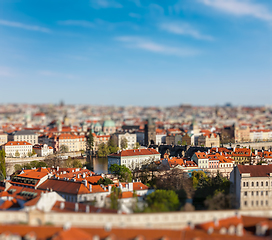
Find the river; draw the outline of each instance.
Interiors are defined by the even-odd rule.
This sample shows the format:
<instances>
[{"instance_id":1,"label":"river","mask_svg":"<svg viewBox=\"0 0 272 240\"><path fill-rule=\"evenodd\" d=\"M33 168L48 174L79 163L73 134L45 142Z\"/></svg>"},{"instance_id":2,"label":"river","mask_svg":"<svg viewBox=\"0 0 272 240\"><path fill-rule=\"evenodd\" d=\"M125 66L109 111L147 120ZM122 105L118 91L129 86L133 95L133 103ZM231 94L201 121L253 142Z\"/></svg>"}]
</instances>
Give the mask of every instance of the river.
<instances>
[{"instance_id":1,"label":"river","mask_svg":"<svg viewBox=\"0 0 272 240\"><path fill-rule=\"evenodd\" d=\"M108 159L106 158L102 158L96 157L98 158L94 158L91 160L91 164L93 167L93 171L96 173L100 174L102 173L107 174L108 172Z\"/></svg>"}]
</instances>

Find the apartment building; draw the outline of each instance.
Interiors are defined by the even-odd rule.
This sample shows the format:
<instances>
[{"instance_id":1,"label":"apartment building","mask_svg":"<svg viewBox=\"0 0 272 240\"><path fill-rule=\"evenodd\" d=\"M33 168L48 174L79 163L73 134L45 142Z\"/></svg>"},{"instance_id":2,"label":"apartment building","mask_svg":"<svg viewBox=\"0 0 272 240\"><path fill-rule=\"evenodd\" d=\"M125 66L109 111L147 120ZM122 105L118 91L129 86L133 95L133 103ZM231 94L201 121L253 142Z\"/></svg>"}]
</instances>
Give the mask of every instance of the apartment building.
<instances>
[{"instance_id":1,"label":"apartment building","mask_svg":"<svg viewBox=\"0 0 272 240\"><path fill-rule=\"evenodd\" d=\"M33 145L38 144L38 134L37 134L30 130L21 130L23 131L19 131L11 133L8 137L8 141L25 141Z\"/></svg>"},{"instance_id":2,"label":"apartment building","mask_svg":"<svg viewBox=\"0 0 272 240\"><path fill-rule=\"evenodd\" d=\"M131 169L140 168L143 166L141 165L147 164L153 161L159 161L161 156L159 152L154 149L148 148L145 149L142 149L124 150L117 153L112 154L108 156L108 167L109 169L112 164L124 165L129 168Z\"/></svg>"},{"instance_id":3,"label":"apartment building","mask_svg":"<svg viewBox=\"0 0 272 240\"><path fill-rule=\"evenodd\" d=\"M37 144L33 146L33 149L37 155L37 156L42 157L47 156L53 154L53 147L49 146L46 144Z\"/></svg>"},{"instance_id":4,"label":"apartment building","mask_svg":"<svg viewBox=\"0 0 272 240\"><path fill-rule=\"evenodd\" d=\"M232 184L231 192L235 194L235 201L237 204L236 208L243 210L266 210L271 209L272 205L272 165L237 165L233 170L230 175L230 180Z\"/></svg>"},{"instance_id":5,"label":"apartment building","mask_svg":"<svg viewBox=\"0 0 272 240\"><path fill-rule=\"evenodd\" d=\"M114 134L116 137L117 142L117 146L121 149L121 145L122 139L127 139L127 148L125 149L134 149L137 141L137 137L136 134L132 133L128 133L129 132L125 133L118 133Z\"/></svg>"}]
</instances>

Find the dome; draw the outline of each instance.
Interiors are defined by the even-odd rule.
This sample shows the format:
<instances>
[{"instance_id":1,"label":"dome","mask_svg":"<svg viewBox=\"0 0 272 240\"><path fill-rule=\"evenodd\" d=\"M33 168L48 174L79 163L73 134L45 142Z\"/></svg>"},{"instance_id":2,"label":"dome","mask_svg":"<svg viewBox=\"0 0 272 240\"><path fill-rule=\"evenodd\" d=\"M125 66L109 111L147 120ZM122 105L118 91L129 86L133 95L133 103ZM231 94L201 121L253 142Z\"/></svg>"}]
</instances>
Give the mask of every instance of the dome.
<instances>
[{"instance_id":1,"label":"dome","mask_svg":"<svg viewBox=\"0 0 272 240\"><path fill-rule=\"evenodd\" d=\"M97 123L95 123L94 127L96 128L97 127L101 127L101 125L98 121Z\"/></svg>"},{"instance_id":2,"label":"dome","mask_svg":"<svg viewBox=\"0 0 272 240\"><path fill-rule=\"evenodd\" d=\"M114 121L110 120L106 120L105 122L104 120L103 127L115 127L115 125Z\"/></svg>"}]
</instances>

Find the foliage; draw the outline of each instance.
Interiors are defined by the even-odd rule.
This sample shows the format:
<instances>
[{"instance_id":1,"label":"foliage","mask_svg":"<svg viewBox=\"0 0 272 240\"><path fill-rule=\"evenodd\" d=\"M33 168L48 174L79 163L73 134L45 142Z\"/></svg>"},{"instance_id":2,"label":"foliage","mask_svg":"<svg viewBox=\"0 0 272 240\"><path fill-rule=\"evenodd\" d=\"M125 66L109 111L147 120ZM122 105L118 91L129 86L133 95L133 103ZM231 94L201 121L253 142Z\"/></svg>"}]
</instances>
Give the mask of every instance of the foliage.
<instances>
[{"instance_id":1,"label":"foliage","mask_svg":"<svg viewBox=\"0 0 272 240\"><path fill-rule=\"evenodd\" d=\"M120 165L122 166L116 164L112 164L109 169L109 171L118 177L119 181L124 182L131 182L132 180L132 174L130 170L124 165Z\"/></svg>"},{"instance_id":2,"label":"foliage","mask_svg":"<svg viewBox=\"0 0 272 240\"><path fill-rule=\"evenodd\" d=\"M98 157L107 157L109 154L109 149L107 145L108 144L102 143L98 146L98 153L97 151Z\"/></svg>"},{"instance_id":3,"label":"foliage","mask_svg":"<svg viewBox=\"0 0 272 240\"><path fill-rule=\"evenodd\" d=\"M105 186L110 185L108 184L113 184L113 181L111 179L107 178L100 178L97 183L98 185L103 184Z\"/></svg>"},{"instance_id":4,"label":"foliage","mask_svg":"<svg viewBox=\"0 0 272 240\"><path fill-rule=\"evenodd\" d=\"M90 130L88 136L87 137L86 146L87 150L93 151L91 150L93 150L94 142L94 138L92 132L92 130Z\"/></svg>"},{"instance_id":5,"label":"foliage","mask_svg":"<svg viewBox=\"0 0 272 240\"><path fill-rule=\"evenodd\" d=\"M6 178L6 171L5 156L5 152L4 150L0 150L0 171L4 179Z\"/></svg>"},{"instance_id":6,"label":"foliage","mask_svg":"<svg viewBox=\"0 0 272 240\"><path fill-rule=\"evenodd\" d=\"M177 145L181 145L181 141L179 141L178 140Z\"/></svg>"},{"instance_id":7,"label":"foliage","mask_svg":"<svg viewBox=\"0 0 272 240\"><path fill-rule=\"evenodd\" d=\"M62 153L66 153L70 150L69 149L67 145L61 145L59 150L61 154Z\"/></svg>"},{"instance_id":8,"label":"foliage","mask_svg":"<svg viewBox=\"0 0 272 240\"><path fill-rule=\"evenodd\" d=\"M193 185L194 189L197 189L199 187L199 183L200 185L202 184L206 184L207 181L209 181L209 179L206 174L202 171L193 171L192 173L192 177Z\"/></svg>"},{"instance_id":9,"label":"foliage","mask_svg":"<svg viewBox=\"0 0 272 240\"><path fill-rule=\"evenodd\" d=\"M23 169L29 169L43 167L47 167L47 164L45 162L41 161L31 161L33 162L23 164L19 165L21 164L15 164L14 166L14 170L17 171Z\"/></svg>"},{"instance_id":10,"label":"foliage","mask_svg":"<svg viewBox=\"0 0 272 240\"><path fill-rule=\"evenodd\" d=\"M36 153L34 149L32 149L32 154L31 152L32 157L34 155L36 155Z\"/></svg>"},{"instance_id":11,"label":"foliage","mask_svg":"<svg viewBox=\"0 0 272 240\"><path fill-rule=\"evenodd\" d=\"M50 155L46 157L44 161L48 167L53 167L54 165L54 167L58 166L61 167L65 167L65 162L59 158L60 157L56 154L52 154L54 155Z\"/></svg>"},{"instance_id":12,"label":"foliage","mask_svg":"<svg viewBox=\"0 0 272 240\"><path fill-rule=\"evenodd\" d=\"M121 141L120 145L121 149L126 149L128 146L128 142L127 138L123 137L121 140Z\"/></svg>"},{"instance_id":13,"label":"foliage","mask_svg":"<svg viewBox=\"0 0 272 240\"><path fill-rule=\"evenodd\" d=\"M265 163L267 162L262 160L258 162L257 165L263 165L261 164Z\"/></svg>"},{"instance_id":14,"label":"foliage","mask_svg":"<svg viewBox=\"0 0 272 240\"><path fill-rule=\"evenodd\" d=\"M195 195L193 201L194 206L198 209L223 209L230 208L230 201L231 197L229 193L230 187L230 181L227 179L221 176L219 171L215 177L209 177L202 175L199 179L198 183L196 187ZM224 201L221 199L225 199Z\"/></svg>"},{"instance_id":15,"label":"foliage","mask_svg":"<svg viewBox=\"0 0 272 240\"><path fill-rule=\"evenodd\" d=\"M116 144L115 145L114 139L110 138L107 145L108 145L109 153L111 154L112 153L116 153L119 149Z\"/></svg>"},{"instance_id":16,"label":"foliage","mask_svg":"<svg viewBox=\"0 0 272 240\"><path fill-rule=\"evenodd\" d=\"M136 142L135 146L134 147L135 149L139 149L141 145L140 146L139 142Z\"/></svg>"},{"instance_id":17,"label":"foliage","mask_svg":"<svg viewBox=\"0 0 272 240\"><path fill-rule=\"evenodd\" d=\"M187 143L184 139L182 142L183 147L184 146L188 144Z\"/></svg>"},{"instance_id":18,"label":"foliage","mask_svg":"<svg viewBox=\"0 0 272 240\"><path fill-rule=\"evenodd\" d=\"M143 211L148 212L161 212L174 211L178 210L179 205L180 205L179 201L178 196L174 191L170 190L157 190L147 196L146 201L148 205L148 207Z\"/></svg>"},{"instance_id":19,"label":"foliage","mask_svg":"<svg viewBox=\"0 0 272 240\"><path fill-rule=\"evenodd\" d=\"M161 175L161 174L157 177L156 181L156 185L157 189L159 189L172 190L176 192L179 198L181 205L185 204L186 199L191 198L189 199L193 198L194 192L193 184L192 179L185 176L184 175L183 171L178 169L173 169L168 172L168 173Z\"/></svg>"},{"instance_id":20,"label":"foliage","mask_svg":"<svg viewBox=\"0 0 272 240\"><path fill-rule=\"evenodd\" d=\"M20 157L20 152L19 154L18 149L15 153L15 157Z\"/></svg>"},{"instance_id":21,"label":"foliage","mask_svg":"<svg viewBox=\"0 0 272 240\"><path fill-rule=\"evenodd\" d=\"M31 157L32 155L32 153L30 152L28 152L28 157Z\"/></svg>"},{"instance_id":22,"label":"foliage","mask_svg":"<svg viewBox=\"0 0 272 240\"><path fill-rule=\"evenodd\" d=\"M110 195L110 199L111 203L110 208L113 209L118 210L119 206L118 201L120 195L122 194L120 188L113 187L112 190L111 194Z\"/></svg>"},{"instance_id":23,"label":"foliage","mask_svg":"<svg viewBox=\"0 0 272 240\"><path fill-rule=\"evenodd\" d=\"M69 157L66 161L65 165L67 166L65 167L72 168L82 168L82 163L77 159L73 159Z\"/></svg>"}]
</instances>

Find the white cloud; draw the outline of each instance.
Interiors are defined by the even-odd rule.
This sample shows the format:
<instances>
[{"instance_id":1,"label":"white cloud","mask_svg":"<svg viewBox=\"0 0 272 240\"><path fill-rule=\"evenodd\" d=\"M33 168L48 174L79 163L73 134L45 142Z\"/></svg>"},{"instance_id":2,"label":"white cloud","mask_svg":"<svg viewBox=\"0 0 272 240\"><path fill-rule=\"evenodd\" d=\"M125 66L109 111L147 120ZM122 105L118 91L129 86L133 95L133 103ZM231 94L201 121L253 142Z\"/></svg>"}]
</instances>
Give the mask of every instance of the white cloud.
<instances>
[{"instance_id":1,"label":"white cloud","mask_svg":"<svg viewBox=\"0 0 272 240\"><path fill-rule=\"evenodd\" d=\"M93 7L98 9L101 8L122 8L123 6L119 3L114 0L92 0L90 1L92 6Z\"/></svg>"},{"instance_id":2,"label":"white cloud","mask_svg":"<svg viewBox=\"0 0 272 240\"><path fill-rule=\"evenodd\" d=\"M15 22L3 20L0 19L0 25L5 26L19 28L32 31L37 31L47 33L51 32L50 31L50 29L38 26L33 25L29 25L18 22Z\"/></svg>"},{"instance_id":3,"label":"white cloud","mask_svg":"<svg viewBox=\"0 0 272 240\"><path fill-rule=\"evenodd\" d=\"M202 34L200 32L193 28L188 24L181 23L175 22L170 22L166 23L163 23L158 26L163 30L179 35L185 35L190 36L196 39L205 40L212 40L214 39L210 36Z\"/></svg>"},{"instance_id":4,"label":"white cloud","mask_svg":"<svg viewBox=\"0 0 272 240\"><path fill-rule=\"evenodd\" d=\"M195 50L196 49L186 48L174 47L161 44L145 39L140 37L126 36L122 36L115 39L117 40L125 43L127 47L140 49L145 50L151 52L163 54L167 55L182 56L190 56L199 54L199 51Z\"/></svg>"},{"instance_id":5,"label":"white cloud","mask_svg":"<svg viewBox=\"0 0 272 240\"><path fill-rule=\"evenodd\" d=\"M249 16L257 18L263 20L268 21L272 21L272 14L264 5L258 4L248 0L198 0L202 3L206 5L225 12L239 16Z\"/></svg>"},{"instance_id":6,"label":"white cloud","mask_svg":"<svg viewBox=\"0 0 272 240\"><path fill-rule=\"evenodd\" d=\"M67 20L65 21L61 21L57 22L61 25L73 26L77 26L90 28L94 28L95 26L95 24L91 22L83 20Z\"/></svg>"}]
</instances>

